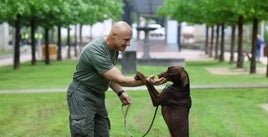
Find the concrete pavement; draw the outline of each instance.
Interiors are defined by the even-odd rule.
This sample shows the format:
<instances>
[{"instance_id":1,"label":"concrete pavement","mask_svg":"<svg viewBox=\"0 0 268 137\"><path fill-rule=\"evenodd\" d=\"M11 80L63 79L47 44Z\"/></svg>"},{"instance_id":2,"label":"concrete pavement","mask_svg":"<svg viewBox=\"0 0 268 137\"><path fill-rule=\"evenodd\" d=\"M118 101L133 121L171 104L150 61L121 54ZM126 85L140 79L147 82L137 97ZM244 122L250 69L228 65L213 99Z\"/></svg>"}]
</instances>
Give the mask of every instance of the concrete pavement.
<instances>
[{"instance_id":1,"label":"concrete pavement","mask_svg":"<svg viewBox=\"0 0 268 137\"><path fill-rule=\"evenodd\" d=\"M190 87L192 91L197 89L201 90L206 89L239 89L256 88L268 88L268 84L236 84L232 85L228 84L229 85L193 85ZM59 92L65 92L67 91L67 87L66 89L62 88L55 88L53 89L16 89L0 90L0 94L9 94L26 93L42 93ZM143 90L147 90L148 89L144 86L140 86L138 87L124 87L125 90L130 92L133 91ZM160 90L165 88L165 85L158 85L160 86L155 86L157 90L158 88L159 92ZM112 91L110 88L108 91Z\"/></svg>"}]
</instances>

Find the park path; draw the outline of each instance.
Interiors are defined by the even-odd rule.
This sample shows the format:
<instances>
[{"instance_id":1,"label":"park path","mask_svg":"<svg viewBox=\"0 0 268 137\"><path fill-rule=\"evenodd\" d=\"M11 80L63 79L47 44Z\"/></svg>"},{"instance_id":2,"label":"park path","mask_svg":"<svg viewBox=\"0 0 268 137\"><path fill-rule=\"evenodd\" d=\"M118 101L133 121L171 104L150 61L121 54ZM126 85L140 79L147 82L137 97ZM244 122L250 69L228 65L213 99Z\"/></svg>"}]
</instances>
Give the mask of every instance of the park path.
<instances>
[{"instance_id":1,"label":"park path","mask_svg":"<svg viewBox=\"0 0 268 137\"><path fill-rule=\"evenodd\" d=\"M233 85L227 84L229 85L194 85L190 87L191 90L195 90L197 89L201 90L210 89L231 89L256 88L268 88L268 84L237 84ZM24 93L43 93L60 92L65 92L67 91L67 87L66 89L62 88L52 88L50 89L16 89L0 90L0 94L7 94ZM146 86L142 86L138 87L125 87L123 88L127 91L134 91L143 90L147 90ZM166 85L161 85L159 86L155 86L160 92L162 88L163 90L165 86ZM112 91L110 88L108 91Z\"/></svg>"}]
</instances>

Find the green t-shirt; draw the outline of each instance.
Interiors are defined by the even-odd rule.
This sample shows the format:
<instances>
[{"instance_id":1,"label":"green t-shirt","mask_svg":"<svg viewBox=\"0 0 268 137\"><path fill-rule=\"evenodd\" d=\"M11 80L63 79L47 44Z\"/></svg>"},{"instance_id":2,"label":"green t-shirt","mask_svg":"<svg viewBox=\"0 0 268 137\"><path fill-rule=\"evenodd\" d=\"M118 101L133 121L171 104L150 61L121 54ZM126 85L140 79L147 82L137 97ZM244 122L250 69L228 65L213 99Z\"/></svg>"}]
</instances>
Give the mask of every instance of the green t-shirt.
<instances>
[{"instance_id":1,"label":"green t-shirt","mask_svg":"<svg viewBox=\"0 0 268 137\"><path fill-rule=\"evenodd\" d=\"M118 51L110 50L109 51L108 46L104 39L104 37L100 37L89 43L83 48L79 57L78 63L76 67L76 70L73 76L73 78L80 82L92 91L99 93L104 93L109 87L110 81L101 75L114 67L116 62L118 58Z\"/></svg>"}]
</instances>

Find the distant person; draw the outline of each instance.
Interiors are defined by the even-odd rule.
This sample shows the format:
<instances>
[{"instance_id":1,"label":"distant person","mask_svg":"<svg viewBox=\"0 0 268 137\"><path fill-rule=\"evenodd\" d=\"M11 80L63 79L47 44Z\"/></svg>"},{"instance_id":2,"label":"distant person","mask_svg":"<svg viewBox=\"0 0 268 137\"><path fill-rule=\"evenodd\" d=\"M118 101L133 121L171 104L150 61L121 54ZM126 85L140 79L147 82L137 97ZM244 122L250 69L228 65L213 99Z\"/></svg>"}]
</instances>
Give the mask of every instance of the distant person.
<instances>
[{"instance_id":1,"label":"distant person","mask_svg":"<svg viewBox=\"0 0 268 137\"><path fill-rule=\"evenodd\" d=\"M82 50L77 64L76 69L73 75L73 80L69 86L67 94L67 98L69 109L70 114L69 121L71 133L71 137L109 137L110 123L105 105L105 91L107 91L109 87L117 94L123 105L128 105L133 103L131 97L123 90L122 86L132 87L137 86L143 85L143 82L139 80L136 80L132 77L126 77L114 66L118 58L119 51L124 52L126 47L130 45L130 41L132 37L132 29L126 22L120 21L115 24L108 35L103 37L98 38L87 44ZM147 78L155 85L163 84L167 80L164 78L162 78L155 80L154 77Z\"/></svg>"},{"instance_id":2,"label":"distant person","mask_svg":"<svg viewBox=\"0 0 268 137\"><path fill-rule=\"evenodd\" d=\"M260 58L262 54L261 53L263 44L264 46L265 44L265 42L261 39L260 35L257 35L256 49L256 59L259 63L260 59Z\"/></svg>"},{"instance_id":3,"label":"distant person","mask_svg":"<svg viewBox=\"0 0 268 137\"><path fill-rule=\"evenodd\" d=\"M25 32L21 35L22 46L29 45L29 34Z\"/></svg>"}]
</instances>

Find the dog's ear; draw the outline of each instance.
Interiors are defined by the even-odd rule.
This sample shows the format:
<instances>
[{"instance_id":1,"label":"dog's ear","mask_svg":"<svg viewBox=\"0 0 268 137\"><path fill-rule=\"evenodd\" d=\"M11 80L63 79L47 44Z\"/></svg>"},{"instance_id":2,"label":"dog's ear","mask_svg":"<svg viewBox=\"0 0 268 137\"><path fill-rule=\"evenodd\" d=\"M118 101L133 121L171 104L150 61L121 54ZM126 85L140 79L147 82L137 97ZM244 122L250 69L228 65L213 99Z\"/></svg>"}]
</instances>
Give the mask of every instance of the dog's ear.
<instances>
[{"instance_id":1,"label":"dog's ear","mask_svg":"<svg viewBox=\"0 0 268 137\"><path fill-rule=\"evenodd\" d=\"M182 68L180 73L181 77L181 81L184 88L187 84L189 84L189 80L187 72L183 69L185 68Z\"/></svg>"}]
</instances>

